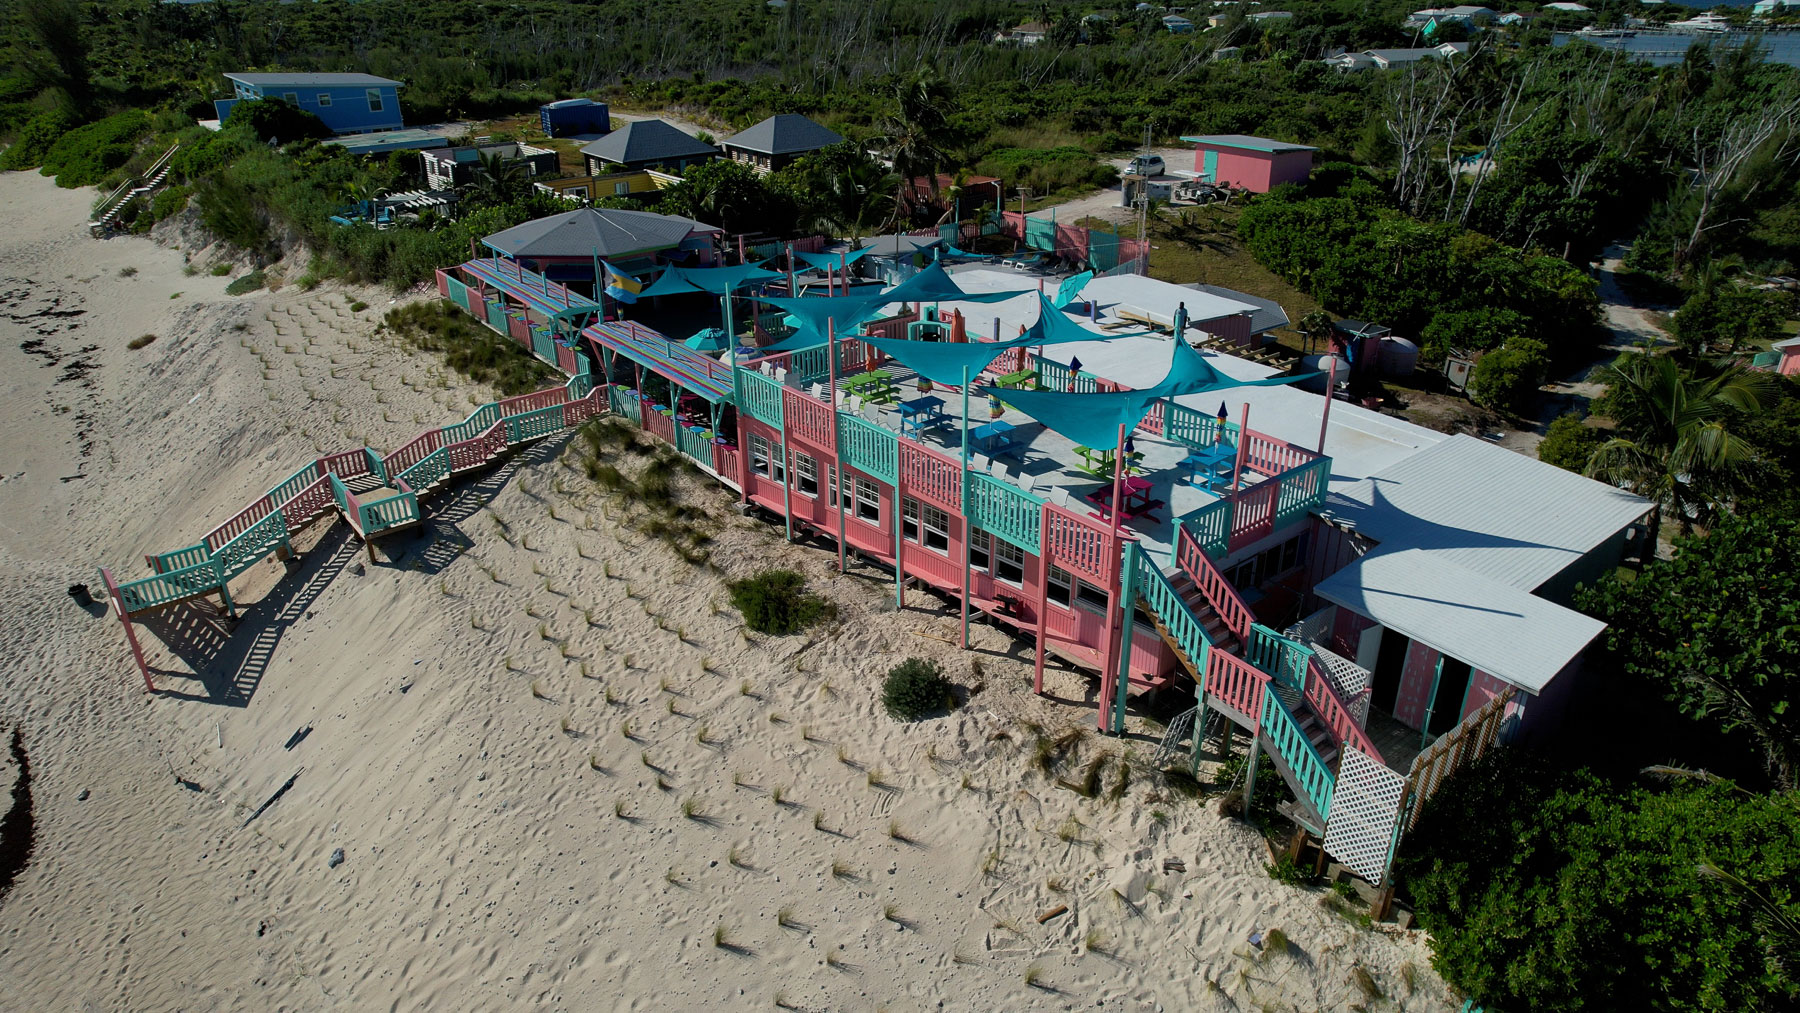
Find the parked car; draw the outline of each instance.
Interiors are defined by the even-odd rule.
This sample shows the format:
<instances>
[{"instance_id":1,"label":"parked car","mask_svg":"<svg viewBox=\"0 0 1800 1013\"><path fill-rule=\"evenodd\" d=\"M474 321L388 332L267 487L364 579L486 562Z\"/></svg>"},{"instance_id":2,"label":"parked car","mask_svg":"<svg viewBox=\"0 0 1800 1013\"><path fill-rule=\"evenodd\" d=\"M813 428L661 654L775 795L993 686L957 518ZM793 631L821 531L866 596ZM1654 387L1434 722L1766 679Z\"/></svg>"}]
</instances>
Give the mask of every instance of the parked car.
<instances>
[{"instance_id":1,"label":"parked car","mask_svg":"<svg viewBox=\"0 0 1800 1013\"><path fill-rule=\"evenodd\" d=\"M1140 155L1131 159L1125 171L1126 175L1142 175L1148 177L1160 176L1166 172L1166 166L1163 158L1155 155Z\"/></svg>"}]
</instances>

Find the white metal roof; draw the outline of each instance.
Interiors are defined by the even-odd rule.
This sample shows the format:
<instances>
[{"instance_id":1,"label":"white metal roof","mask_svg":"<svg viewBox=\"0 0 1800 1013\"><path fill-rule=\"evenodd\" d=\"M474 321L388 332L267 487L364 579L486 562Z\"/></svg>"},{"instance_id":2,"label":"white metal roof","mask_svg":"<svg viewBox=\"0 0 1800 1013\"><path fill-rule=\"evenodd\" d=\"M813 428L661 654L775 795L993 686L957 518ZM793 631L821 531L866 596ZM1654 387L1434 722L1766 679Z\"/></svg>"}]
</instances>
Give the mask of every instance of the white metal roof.
<instances>
[{"instance_id":1,"label":"white metal roof","mask_svg":"<svg viewBox=\"0 0 1800 1013\"><path fill-rule=\"evenodd\" d=\"M1314 587L1318 596L1372 618L1382 625L1528 691L1539 692L1605 628L1602 622L1446 561L1440 554L1412 548L1390 551L1376 550Z\"/></svg>"},{"instance_id":2,"label":"white metal roof","mask_svg":"<svg viewBox=\"0 0 1800 1013\"><path fill-rule=\"evenodd\" d=\"M1651 503L1625 491L1465 435L1454 435L1391 465L1350 488L1334 491L1325 508L1388 549L1417 548L1446 563L1523 592L1535 589L1649 511Z\"/></svg>"}]
</instances>

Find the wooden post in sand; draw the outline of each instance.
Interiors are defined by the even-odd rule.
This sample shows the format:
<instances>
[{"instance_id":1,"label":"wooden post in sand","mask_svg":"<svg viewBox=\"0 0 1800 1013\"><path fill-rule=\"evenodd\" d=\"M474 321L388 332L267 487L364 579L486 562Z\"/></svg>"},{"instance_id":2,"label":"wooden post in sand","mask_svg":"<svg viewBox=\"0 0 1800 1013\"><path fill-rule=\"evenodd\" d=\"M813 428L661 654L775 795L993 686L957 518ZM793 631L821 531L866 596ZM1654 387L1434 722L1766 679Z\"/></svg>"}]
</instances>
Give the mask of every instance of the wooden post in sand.
<instances>
[{"instance_id":1,"label":"wooden post in sand","mask_svg":"<svg viewBox=\"0 0 1800 1013\"><path fill-rule=\"evenodd\" d=\"M123 626L128 643L137 666L145 683L147 692L155 692L156 688L153 683L142 651L117 584L107 568L101 567L100 571L107 595L118 615Z\"/></svg>"}]
</instances>

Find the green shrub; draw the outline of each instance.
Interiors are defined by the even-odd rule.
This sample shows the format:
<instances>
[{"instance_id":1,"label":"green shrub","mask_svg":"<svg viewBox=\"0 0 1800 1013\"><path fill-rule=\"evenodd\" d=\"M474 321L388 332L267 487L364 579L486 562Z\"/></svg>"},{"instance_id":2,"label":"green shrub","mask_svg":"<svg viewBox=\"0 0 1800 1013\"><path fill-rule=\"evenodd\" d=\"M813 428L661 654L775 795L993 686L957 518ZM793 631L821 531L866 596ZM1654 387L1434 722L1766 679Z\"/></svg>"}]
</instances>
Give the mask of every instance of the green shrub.
<instances>
[{"instance_id":1,"label":"green shrub","mask_svg":"<svg viewBox=\"0 0 1800 1013\"><path fill-rule=\"evenodd\" d=\"M16 171L40 166L51 148L62 136L77 125L74 118L64 110L60 108L37 114L27 122L12 145L0 154L0 170Z\"/></svg>"},{"instance_id":2,"label":"green shrub","mask_svg":"<svg viewBox=\"0 0 1800 1013\"><path fill-rule=\"evenodd\" d=\"M1552 422L1538 448L1538 456L1541 461L1578 473L1583 473L1594 450L1607 440L1605 431L1586 426L1578 413L1570 412L1559 417Z\"/></svg>"},{"instance_id":3,"label":"green shrub","mask_svg":"<svg viewBox=\"0 0 1800 1013\"><path fill-rule=\"evenodd\" d=\"M148 333L132 340L127 343L128 349L137 350L144 348L153 342L157 339L157 335Z\"/></svg>"},{"instance_id":4,"label":"green shrub","mask_svg":"<svg viewBox=\"0 0 1800 1013\"><path fill-rule=\"evenodd\" d=\"M728 584L732 605L743 614L747 626L754 631L775 635L788 635L821 621L826 621L835 615L835 606L820 596L806 592L804 576L794 571L774 568Z\"/></svg>"},{"instance_id":5,"label":"green shrub","mask_svg":"<svg viewBox=\"0 0 1800 1013\"><path fill-rule=\"evenodd\" d=\"M1290 857L1283 854L1274 863L1265 865L1265 870L1271 878L1288 886L1307 886L1312 884L1316 878L1309 868L1303 868Z\"/></svg>"},{"instance_id":6,"label":"green shrub","mask_svg":"<svg viewBox=\"0 0 1800 1013\"><path fill-rule=\"evenodd\" d=\"M951 708L954 703L950 683L943 676L937 662L912 656L889 670L883 685L883 704L890 717L903 721L915 721Z\"/></svg>"},{"instance_id":7,"label":"green shrub","mask_svg":"<svg viewBox=\"0 0 1800 1013\"><path fill-rule=\"evenodd\" d=\"M221 277L228 275L231 269L229 264L222 263L213 266L209 272L212 276Z\"/></svg>"},{"instance_id":8,"label":"green shrub","mask_svg":"<svg viewBox=\"0 0 1800 1013\"><path fill-rule=\"evenodd\" d=\"M170 186L160 191L152 198L150 209L152 222L160 222L173 216L184 210L192 193L192 188L187 186Z\"/></svg>"},{"instance_id":9,"label":"green shrub","mask_svg":"<svg viewBox=\"0 0 1800 1013\"><path fill-rule=\"evenodd\" d=\"M55 175L58 187L72 188L95 185L103 180L110 172L125 165L136 152L137 141L150 129L149 116L140 110L129 110L65 132L45 152L40 171L45 175Z\"/></svg>"},{"instance_id":10,"label":"green shrub","mask_svg":"<svg viewBox=\"0 0 1800 1013\"><path fill-rule=\"evenodd\" d=\"M1092 152L1072 145L1050 149L1002 148L990 152L977 163L975 173L1001 178L1009 186L1027 186L1040 195L1067 189L1085 189L1109 186L1118 180L1116 168L1098 160Z\"/></svg>"},{"instance_id":11,"label":"green shrub","mask_svg":"<svg viewBox=\"0 0 1800 1013\"><path fill-rule=\"evenodd\" d=\"M1433 950L1432 965L1447 981L1479 1003L1511 1010L1737 1011L1791 1009L1799 993L1800 941L1792 928L1800 919L1794 884L1800 881L1800 808L1792 795L1756 796L1725 780L1683 781L1664 787L1609 783L1585 771L1566 772L1502 748L1453 777L1424 806L1417 827L1404 838L1394 878L1411 900Z\"/></svg>"},{"instance_id":12,"label":"green shrub","mask_svg":"<svg viewBox=\"0 0 1800 1013\"><path fill-rule=\"evenodd\" d=\"M264 271L258 270L243 275L235 279L227 285L225 290L228 295L242 295L263 288L266 283Z\"/></svg>"},{"instance_id":13,"label":"green shrub","mask_svg":"<svg viewBox=\"0 0 1800 1013\"><path fill-rule=\"evenodd\" d=\"M1523 412L1544 381L1548 368L1545 344L1530 338L1516 338L1507 342L1502 348L1484 355L1476 364L1472 374L1470 397L1478 404L1506 411Z\"/></svg>"},{"instance_id":14,"label":"green shrub","mask_svg":"<svg viewBox=\"0 0 1800 1013\"><path fill-rule=\"evenodd\" d=\"M511 342L502 340L466 315L442 302L420 302L394 308L385 315L383 324L419 350L441 353L448 366L474 381L491 384L505 396L527 393L538 389L561 375Z\"/></svg>"}]
</instances>

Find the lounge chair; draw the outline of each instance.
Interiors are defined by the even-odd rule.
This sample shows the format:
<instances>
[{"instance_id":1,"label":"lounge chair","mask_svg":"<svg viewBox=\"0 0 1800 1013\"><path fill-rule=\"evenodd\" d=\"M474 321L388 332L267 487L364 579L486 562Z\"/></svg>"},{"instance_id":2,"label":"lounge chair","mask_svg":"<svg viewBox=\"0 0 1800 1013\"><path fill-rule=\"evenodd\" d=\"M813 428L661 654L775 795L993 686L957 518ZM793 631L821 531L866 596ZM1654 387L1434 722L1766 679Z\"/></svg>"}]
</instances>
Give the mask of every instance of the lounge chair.
<instances>
[{"instance_id":1,"label":"lounge chair","mask_svg":"<svg viewBox=\"0 0 1800 1013\"><path fill-rule=\"evenodd\" d=\"M814 399L822 402L826 400L826 396L823 384L816 382L811 385L811 395Z\"/></svg>"}]
</instances>

